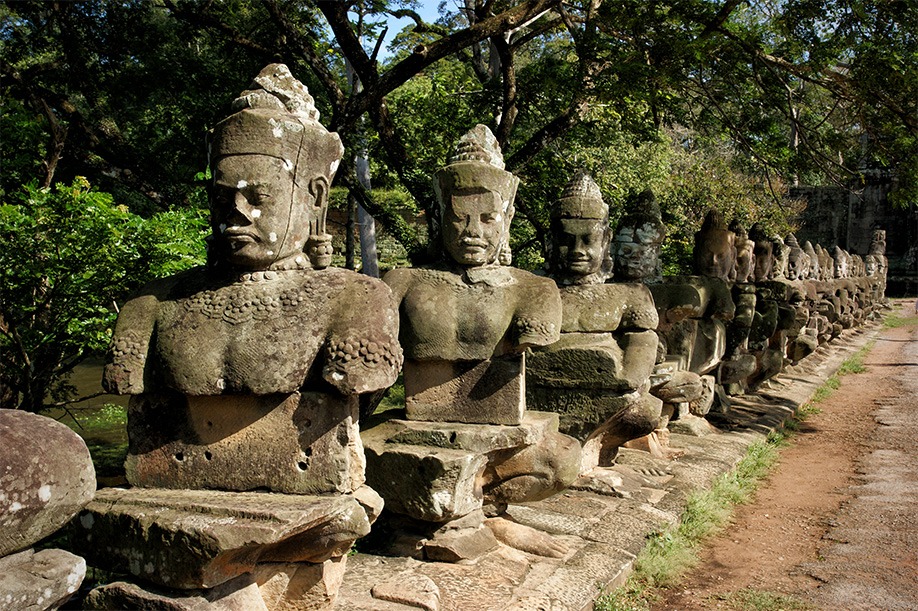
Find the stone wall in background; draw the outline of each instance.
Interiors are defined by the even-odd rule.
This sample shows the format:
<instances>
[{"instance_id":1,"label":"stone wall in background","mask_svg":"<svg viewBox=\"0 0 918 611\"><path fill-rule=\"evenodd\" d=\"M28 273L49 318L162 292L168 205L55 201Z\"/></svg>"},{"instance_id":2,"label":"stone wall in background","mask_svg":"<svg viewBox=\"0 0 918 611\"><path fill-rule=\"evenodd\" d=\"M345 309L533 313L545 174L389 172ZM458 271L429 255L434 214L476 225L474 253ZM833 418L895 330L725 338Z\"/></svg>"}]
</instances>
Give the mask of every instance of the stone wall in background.
<instances>
[{"instance_id":1,"label":"stone wall in background","mask_svg":"<svg viewBox=\"0 0 918 611\"><path fill-rule=\"evenodd\" d=\"M873 228L887 229L887 256L889 260L887 283L887 296L913 296L918 294L918 202L913 202L909 209L896 208L887 199L894 186L894 181L887 171L871 171L864 174L867 182L856 189L836 186L816 187L791 187L789 197L806 199L807 205L799 220L800 228L797 235L801 243L807 241L824 244L836 244L851 253L866 254L871 241Z\"/></svg>"}]
</instances>

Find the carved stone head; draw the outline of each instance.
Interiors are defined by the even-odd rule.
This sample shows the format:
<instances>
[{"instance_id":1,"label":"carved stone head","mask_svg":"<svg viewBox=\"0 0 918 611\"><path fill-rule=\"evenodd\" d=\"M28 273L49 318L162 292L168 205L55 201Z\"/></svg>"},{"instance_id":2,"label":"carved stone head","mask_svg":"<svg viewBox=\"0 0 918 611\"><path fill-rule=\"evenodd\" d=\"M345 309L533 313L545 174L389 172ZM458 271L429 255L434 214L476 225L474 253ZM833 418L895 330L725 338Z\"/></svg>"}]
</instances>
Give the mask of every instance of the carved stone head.
<instances>
[{"instance_id":1,"label":"carved stone head","mask_svg":"<svg viewBox=\"0 0 918 611\"><path fill-rule=\"evenodd\" d=\"M754 259L753 273L752 275L754 282L762 282L770 278L774 264L774 242L768 238L763 226L756 222L749 231L749 237L754 243L753 253Z\"/></svg>"},{"instance_id":2,"label":"carved stone head","mask_svg":"<svg viewBox=\"0 0 918 611\"><path fill-rule=\"evenodd\" d=\"M738 220L734 220L730 225L730 229L735 235L736 256L735 277L735 282L740 283L749 282L753 280L753 273L756 259L754 253L755 241L750 238L746 230Z\"/></svg>"},{"instance_id":3,"label":"carved stone head","mask_svg":"<svg viewBox=\"0 0 918 611\"><path fill-rule=\"evenodd\" d=\"M646 190L630 203L624 216L619 222L614 241L615 278L622 281L633 282L659 282L662 277L660 256L661 246L666 234L664 225L652 191Z\"/></svg>"},{"instance_id":4,"label":"carved stone head","mask_svg":"<svg viewBox=\"0 0 918 611\"><path fill-rule=\"evenodd\" d=\"M807 278L815 280L821 280L821 270L818 255L814 247L810 241L806 241L803 247L803 249L807 256L808 260L809 269Z\"/></svg>"},{"instance_id":5,"label":"carved stone head","mask_svg":"<svg viewBox=\"0 0 918 611\"><path fill-rule=\"evenodd\" d=\"M702 276L715 277L728 281L734 276L736 260L735 235L728 229L723 217L720 213L711 209L706 216L700 230L695 234L694 259L694 269L695 273Z\"/></svg>"},{"instance_id":6,"label":"carved stone head","mask_svg":"<svg viewBox=\"0 0 918 611\"><path fill-rule=\"evenodd\" d=\"M789 234L785 240L785 244L789 247L788 261L786 275L788 280L802 280L809 278L809 270L810 264L808 256L800 246L794 234Z\"/></svg>"},{"instance_id":7,"label":"carved stone head","mask_svg":"<svg viewBox=\"0 0 918 611\"><path fill-rule=\"evenodd\" d=\"M262 70L250 87L233 102L234 113L215 126L209 137L209 156L213 179L210 192L211 223L212 227L211 262L216 265L228 264L236 269L255 270L325 267L330 264L330 237L324 232L329 187L343 153L343 146L337 134L328 132L318 121L319 114L305 86L294 78L284 64L272 64Z\"/></svg>"},{"instance_id":8,"label":"carved stone head","mask_svg":"<svg viewBox=\"0 0 918 611\"><path fill-rule=\"evenodd\" d=\"M774 261L769 279L786 279L789 260L790 248L778 235L772 239Z\"/></svg>"},{"instance_id":9,"label":"carved stone head","mask_svg":"<svg viewBox=\"0 0 918 611\"><path fill-rule=\"evenodd\" d=\"M509 259L509 227L515 211L513 204L519 181L513 174L504 170L503 158L495 137L485 125L478 125L461 138L448 164L435 173L434 186L440 207L443 250L454 262L467 267L482 266Z\"/></svg>"},{"instance_id":10,"label":"carved stone head","mask_svg":"<svg viewBox=\"0 0 918 611\"><path fill-rule=\"evenodd\" d=\"M611 274L612 264L609 251L611 232L609 225L609 207L604 203L599 187L587 172L578 172L568 183L558 201L554 204L551 214L551 229L549 263L551 275L562 284L592 284L604 282Z\"/></svg>"},{"instance_id":11,"label":"carved stone head","mask_svg":"<svg viewBox=\"0 0 918 611\"><path fill-rule=\"evenodd\" d=\"M873 231L872 240L867 254L876 255L885 255L886 249L886 230L876 229Z\"/></svg>"},{"instance_id":12,"label":"carved stone head","mask_svg":"<svg viewBox=\"0 0 918 611\"><path fill-rule=\"evenodd\" d=\"M845 278L849 277L850 270L849 269L849 264L850 258L847 252L842 249L838 246L835 247L834 268L834 278Z\"/></svg>"}]
</instances>

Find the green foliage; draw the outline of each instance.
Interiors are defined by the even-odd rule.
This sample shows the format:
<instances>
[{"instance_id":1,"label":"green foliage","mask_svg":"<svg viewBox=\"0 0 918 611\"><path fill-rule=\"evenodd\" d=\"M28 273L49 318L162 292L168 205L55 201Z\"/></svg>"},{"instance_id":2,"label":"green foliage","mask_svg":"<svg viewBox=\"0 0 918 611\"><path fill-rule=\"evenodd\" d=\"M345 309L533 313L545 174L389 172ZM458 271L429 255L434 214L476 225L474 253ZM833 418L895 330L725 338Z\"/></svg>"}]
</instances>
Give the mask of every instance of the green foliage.
<instances>
[{"instance_id":1,"label":"green foliage","mask_svg":"<svg viewBox=\"0 0 918 611\"><path fill-rule=\"evenodd\" d=\"M726 605L726 609L734 609L738 611L810 611L818 608L794 596L749 588L744 589L722 596L717 597L720 606Z\"/></svg>"},{"instance_id":2,"label":"green foliage","mask_svg":"<svg viewBox=\"0 0 918 611\"><path fill-rule=\"evenodd\" d=\"M72 184L43 189L26 185L18 201L9 197L0 207L0 346L2 362L3 407L15 407L37 411L49 394L56 402L68 399L73 391L62 379L84 356L106 348L116 314L117 303L148 280L203 262L202 240L206 225L199 211L168 211L145 220L115 203L111 195L91 189L87 180L78 177Z\"/></svg>"}]
</instances>

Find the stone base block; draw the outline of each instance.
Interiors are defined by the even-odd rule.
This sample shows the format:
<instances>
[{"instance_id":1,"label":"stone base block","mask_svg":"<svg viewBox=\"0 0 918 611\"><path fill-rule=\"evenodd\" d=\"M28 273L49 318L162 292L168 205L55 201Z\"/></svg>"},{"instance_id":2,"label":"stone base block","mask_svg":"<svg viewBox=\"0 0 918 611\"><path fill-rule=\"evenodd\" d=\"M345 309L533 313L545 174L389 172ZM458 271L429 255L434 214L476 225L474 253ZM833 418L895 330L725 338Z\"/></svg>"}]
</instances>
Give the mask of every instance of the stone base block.
<instances>
[{"instance_id":1,"label":"stone base block","mask_svg":"<svg viewBox=\"0 0 918 611\"><path fill-rule=\"evenodd\" d=\"M406 361L404 367L406 398L406 415L409 420L514 425L521 424L525 406L525 364L524 355L471 362L441 361Z\"/></svg>"},{"instance_id":2,"label":"stone base block","mask_svg":"<svg viewBox=\"0 0 918 611\"><path fill-rule=\"evenodd\" d=\"M65 602L76 592L83 580L86 570L86 562L81 558L61 549L47 549L38 552L28 550L0 558L0 609L19 610L32 609L36 610L55 609Z\"/></svg>"},{"instance_id":3,"label":"stone base block","mask_svg":"<svg viewBox=\"0 0 918 611\"><path fill-rule=\"evenodd\" d=\"M343 580L346 566L347 556L342 556L317 564L310 563L262 564L257 566L254 575L264 602L269 611L313 611L332 608Z\"/></svg>"},{"instance_id":4,"label":"stone base block","mask_svg":"<svg viewBox=\"0 0 918 611\"><path fill-rule=\"evenodd\" d=\"M260 489L295 494L349 493L363 484L364 458L358 428L358 398L323 393L305 392L259 396L231 395L192 397L171 393L139 395L131 399L128 422L129 450L126 466L128 481L135 486L184 489L213 489L239 491Z\"/></svg>"},{"instance_id":5,"label":"stone base block","mask_svg":"<svg viewBox=\"0 0 918 611\"><path fill-rule=\"evenodd\" d=\"M356 539L367 534L379 502L368 502L367 498L377 496L366 488L357 495L312 496L263 493L232 493L215 491L150 489L102 489L74 523L74 544L95 566L125 572L168 588L189 589L211 588L252 570L260 563L320 562L345 554Z\"/></svg>"},{"instance_id":6,"label":"stone base block","mask_svg":"<svg viewBox=\"0 0 918 611\"><path fill-rule=\"evenodd\" d=\"M388 443L384 440L368 437L366 443L368 484L385 499L387 509L420 520L432 522L442 522L457 518L481 508L483 495L481 477L487 463L487 457L480 452L424 446Z\"/></svg>"},{"instance_id":7,"label":"stone base block","mask_svg":"<svg viewBox=\"0 0 918 611\"><path fill-rule=\"evenodd\" d=\"M126 609L154 609L158 611L269 611L252 576L247 574L208 590L179 591L125 582L114 582L95 589L89 594L85 602L86 609L119 611Z\"/></svg>"},{"instance_id":8,"label":"stone base block","mask_svg":"<svg viewBox=\"0 0 918 611\"><path fill-rule=\"evenodd\" d=\"M367 483L385 498L387 509L420 520L431 522L445 522L465 515L482 507L482 489L485 467L495 462L508 461L524 449L537 446L546 439L557 437L558 415L527 411L521 418L521 425L514 426L390 420L362 432L367 455Z\"/></svg>"}]
</instances>

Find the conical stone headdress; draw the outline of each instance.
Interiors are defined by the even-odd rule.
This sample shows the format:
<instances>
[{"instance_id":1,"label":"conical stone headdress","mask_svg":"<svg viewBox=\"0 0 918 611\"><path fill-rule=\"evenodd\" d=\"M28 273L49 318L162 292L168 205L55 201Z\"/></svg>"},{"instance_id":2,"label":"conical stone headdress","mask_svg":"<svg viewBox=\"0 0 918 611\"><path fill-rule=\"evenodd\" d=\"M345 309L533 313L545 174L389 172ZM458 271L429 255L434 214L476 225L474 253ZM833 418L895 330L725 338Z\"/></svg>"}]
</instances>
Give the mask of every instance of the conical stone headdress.
<instances>
[{"instance_id":1,"label":"conical stone headdress","mask_svg":"<svg viewBox=\"0 0 918 611\"><path fill-rule=\"evenodd\" d=\"M324 267L330 260L330 237L325 232L328 187L332 182L344 150L338 134L328 131L318 121L319 113L307 88L294 78L285 64L270 64L261 71L247 90L233 101L232 108L235 112L215 126L209 135L208 150L211 168L220 158L239 155L260 155L278 158L292 172L295 184L302 188L297 192L312 195L309 214L310 234L307 250L315 266ZM315 189L316 180L325 184L322 190ZM302 201L294 201L292 205L307 205Z\"/></svg>"},{"instance_id":2,"label":"conical stone headdress","mask_svg":"<svg viewBox=\"0 0 918 611\"><path fill-rule=\"evenodd\" d=\"M551 219L570 218L608 220L609 212L609 207L603 200L600 188L586 171L580 170L574 176L566 185L559 199L552 208Z\"/></svg>"}]
</instances>

